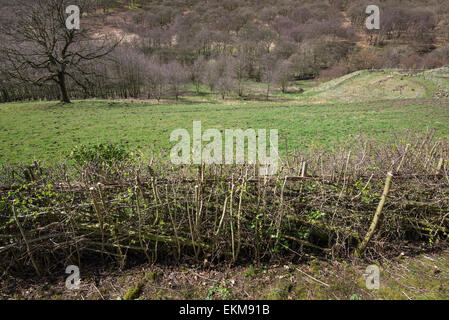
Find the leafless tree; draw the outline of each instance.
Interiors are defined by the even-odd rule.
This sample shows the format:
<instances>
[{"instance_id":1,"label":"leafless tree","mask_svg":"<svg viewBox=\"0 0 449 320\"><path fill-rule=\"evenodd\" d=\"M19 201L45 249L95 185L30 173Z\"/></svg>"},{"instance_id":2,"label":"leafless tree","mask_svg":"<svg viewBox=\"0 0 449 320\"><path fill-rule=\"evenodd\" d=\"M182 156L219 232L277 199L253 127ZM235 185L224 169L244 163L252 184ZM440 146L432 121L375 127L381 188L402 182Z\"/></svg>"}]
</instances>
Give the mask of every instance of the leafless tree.
<instances>
[{"instance_id":1,"label":"leafless tree","mask_svg":"<svg viewBox=\"0 0 449 320\"><path fill-rule=\"evenodd\" d=\"M3 102L7 102L9 101L8 84L7 77L5 74L5 73L0 72L0 101Z\"/></svg>"},{"instance_id":2,"label":"leafless tree","mask_svg":"<svg viewBox=\"0 0 449 320\"><path fill-rule=\"evenodd\" d=\"M5 62L5 72L11 77L29 83L40 86L50 82L56 83L60 89L60 99L65 103L70 103L70 98L67 87L68 80L85 89L89 87L89 80L92 76L85 65L94 60L104 57L113 50L119 41L112 41L104 36L94 36L92 25L89 27L83 22L80 29L67 29L66 22L68 15L65 9L70 5L79 5L81 18L92 3L90 0L37 0L32 2L28 1L22 1L19 10L17 10L11 23L1 25L0 30L6 41L6 45L0 49L0 53ZM88 22L92 24L92 19Z\"/></svg>"},{"instance_id":3,"label":"leafless tree","mask_svg":"<svg viewBox=\"0 0 449 320\"><path fill-rule=\"evenodd\" d=\"M248 78L248 74L249 60L248 55L243 51L241 51L233 60L231 65L232 73L232 77L236 79L237 85L237 92L240 98L241 97L243 96L243 82Z\"/></svg>"},{"instance_id":4,"label":"leafless tree","mask_svg":"<svg viewBox=\"0 0 449 320\"><path fill-rule=\"evenodd\" d=\"M200 89L201 81L201 75L203 74L206 63L204 56L200 56L199 58L195 60L193 64L189 67L188 71L190 79L195 87L197 93L199 93Z\"/></svg>"},{"instance_id":5,"label":"leafless tree","mask_svg":"<svg viewBox=\"0 0 449 320\"><path fill-rule=\"evenodd\" d=\"M112 56L113 63L111 67L113 72L112 79L119 84L119 87L122 92L122 96L126 98L129 97L138 98L145 85L148 66L149 62L144 55L130 48L123 48L119 47L114 52Z\"/></svg>"},{"instance_id":6,"label":"leafless tree","mask_svg":"<svg viewBox=\"0 0 449 320\"><path fill-rule=\"evenodd\" d=\"M147 79L149 91L148 94L149 98L153 97L160 101L164 95L166 84L166 75L161 64L155 61L151 61L148 68L148 74Z\"/></svg>"},{"instance_id":7,"label":"leafless tree","mask_svg":"<svg viewBox=\"0 0 449 320\"><path fill-rule=\"evenodd\" d=\"M267 85L266 96L266 100L270 99L269 98L271 88L275 80L274 75L275 77L275 62L274 55L272 54L266 54L261 58L261 62L260 62L262 70L262 81Z\"/></svg>"},{"instance_id":8,"label":"leafless tree","mask_svg":"<svg viewBox=\"0 0 449 320\"><path fill-rule=\"evenodd\" d=\"M319 67L318 60L319 56L316 54L315 49L316 46L312 42L308 41L301 44L299 48L289 59L291 63L294 73L295 77L302 78L308 78L313 76L319 73L320 65Z\"/></svg>"},{"instance_id":9,"label":"leafless tree","mask_svg":"<svg viewBox=\"0 0 449 320\"><path fill-rule=\"evenodd\" d=\"M173 96L178 100L182 92L182 87L186 82L188 78L188 74L185 69L181 64L176 61L172 61L165 65L164 69L166 76L169 93Z\"/></svg>"},{"instance_id":10,"label":"leafless tree","mask_svg":"<svg viewBox=\"0 0 449 320\"><path fill-rule=\"evenodd\" d=\"M206 64L202 72L201 79L202 82L209 87L212 93L215 89L217 83L218 77L218 75L216 71L217 69L217 64L216 60L209 60Z\"/></svg>"},{"instance_id":11,"label":"leafless tree","mask_svg":"<svg viewBox=\"0 0 449 320\"><path fill-rule=\"evenodd\" d=\"M285 93L288 86L293 77L292 67L290 62L287 60L282 60L277 63L274 72L273 79L274 83L275 83L280 86L282 92Z\"/></svg>"}]
</instances>

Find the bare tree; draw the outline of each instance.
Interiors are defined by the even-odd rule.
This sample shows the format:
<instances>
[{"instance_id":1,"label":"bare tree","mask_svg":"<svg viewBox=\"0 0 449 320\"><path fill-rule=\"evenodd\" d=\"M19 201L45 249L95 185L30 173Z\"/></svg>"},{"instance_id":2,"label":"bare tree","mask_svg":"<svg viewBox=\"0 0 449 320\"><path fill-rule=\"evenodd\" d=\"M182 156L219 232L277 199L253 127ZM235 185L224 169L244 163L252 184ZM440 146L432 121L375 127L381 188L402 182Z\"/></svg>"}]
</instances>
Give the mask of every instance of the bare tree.
<instances>
[{"instance_id":1,"label":"bare tree","mask_svg":"<svg viewBox=\"0 0 449 320\"><path fill-rule=\"evenodd\" d=\"M147 79L149 91L148 96L153 97L160 101L164 95L166 83L166 76L165 71L162 65L155 61L151 61L148 68L148 74Z\"/></svg>"},{"instance_id":2,"label":"bare tree","mask_svg":"<svg viewBox=\"0 0 449 320\"><path fill-rule=\"evenodd\" d=\"M248 67L249 63L248 61L248 57L244 51L242 50L233 60L231 66L233 74L233 76L237 81L237 89L239 97L243 97L243 83L248 77Z\"/></svg>"},{"instance_id":3,"label":"bare tree","mask_svg":"<svg viewBox=\"0 0 449 320\"><path fill-rule=\"evenodd\" d=\"M190 66L188 70L190 79L191 80L193 85L195 86L197 94L198 94L200 90L201 80L201 75L203 74L206 63L204 56L200 56L199 58L195 60L193 64Z\"/></svg>"},{"instance_id":4,"label":"bare tree","mask_svg":"<svg viewBox=\"0 0 449 320\"><path fill-rule=\"evenodd\" d=\"M320 70L319 57L316 53L316 47L314 42L309 41L307 42L303 42L297 52L289 58L294 72L295 77L303 78L307 78L312 77L318 74Z\"/></svg>"},{"instance_id":5,"label":"bare tree","mask_svg":"<svg viewBox=\"0 0 449 320\"><path fill-rule=\"evenodd\" d=\"M277 63L274 71L273 80L276 84L280 86L282 93L286 93L286 90L289 84L293 77L292 67L290 61L288 60L282 60Z\"/></svg>"},{"instance_id":6,"label":"bare tree","mask_svg":"<svg viewBox=\"0 0 449 320\"><path fill-rule=\"evenodd\" d=\"M10 100L8 90L8 83L6 75L4 73L0 72L0 102L7 102Z\"/></svg>"},{"instance_id":7,"label":"bare tree","mask_svg":"<svg viewBox=\"0 0 449 320\"><path fill-rule=\"evenodd\" d=\"M119 41L112 42L105 37L94 36L92 29L83 24L80 29L67 29L66 22L68 15L65 9L70 5L79 5L81 18L91 4L91 0L37 0L32 2L24 1L16 12L14 18L10 24L0 26L0 32L4 35L7 44L0 49L0 53L5 61L5 71L9 76L32 84L41 86L52 81L59 86L61 102L70 103L70 99L67 87L68 80L87 90L91 76L88 68L84 68L86 64L94 60L104 57L113 50ZM88 23L93 23L91 18Z\"/></svg>"},{"instance_id":8,"label":"bare tree","mask_svg":"<svg viewBox=\"0 0 449 320\"><path fill-rule=\"evenodd\" d=\"M216 82L216 88L223 100L228 95L234 90L235 86L235 81L236 77L235 70L233 70L233 60L230 56L222 55L217 58L217 62L215 65L215 73L217 77Z\"/></svg>"},{"instance_id":9,"label":"bare tree","mask_svg":"<svg viewBox=\"0 0 449 320\"><path fill-rule=\"evenodd\" d=\"M217 64L216 60L209 60L206 64L202 72L201 76L201 80L205 85L209 86L211 92L214 92L218 79L219 76L216 70L217 70Z\"/></svg>"},{"instance_id":10,"label":"bare tree","mask_svg":"<svg viewBox=\"0 0 449 320\"><path fill-rule=\"evenodd\" d=\"M274 56L271 54L266 54L266 55L262 57L260 62L262 70L262 81L267 85L266 96L266 100L270 99L269 98L271 87L275 80L274 75L275 77L275 65Z\"/></svg>"},{"instance_id":11,"label":"bare tree","mask_svg":"<svg viewBox=\"0 0 449 320\"><path fill-rule=\"evenodd\" d=\"M146 70L148 69L149 61L144 55L130 48L124 47L118 47L112 54L112 59L114 62L110 68L113 72L112 77L119 85L123 97L127 98L129 97L138 98L141 92L142 88L144 88L146 83Z\"/></svg>"},{"instance_id":12,"label":"bare tree","mask_svg":"<svg viewBox=\"0 0 449 320\"><path fill-rule=\"evenodd\" d=\"M188 74L185 69L181 64L176 61L172 61L164 66L164 71L165 71L168 88L171 95L175 96L176 100L179 100L180 94L181 96L183 86L186 82L188 78Z\"/></svg>"}]
</instances>

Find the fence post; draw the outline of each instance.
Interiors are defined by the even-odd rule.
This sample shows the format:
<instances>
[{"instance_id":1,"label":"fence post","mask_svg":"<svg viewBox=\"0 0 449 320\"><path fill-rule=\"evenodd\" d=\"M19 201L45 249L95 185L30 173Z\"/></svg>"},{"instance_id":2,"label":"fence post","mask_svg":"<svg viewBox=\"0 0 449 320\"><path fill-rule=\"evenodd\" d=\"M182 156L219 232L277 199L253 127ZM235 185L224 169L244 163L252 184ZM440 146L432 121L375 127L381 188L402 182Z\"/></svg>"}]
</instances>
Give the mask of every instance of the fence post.
<instances>
[{"instance_id":1,"label":"fence post","mask_svg":"<svg viewBox=\"0 0 449 320\"><path fill-rule=\"evenodd\" d=\"M439 160L436 171L436 175L439 175L441 172L441 170L443 166L444 161L442 157Z\"/></svg>"},{"instance_id":2,"label":"fence post","mask_svg":"<svg viewBox=\"0 0 449 320\"><path fill-rule=\"evenodd\" d=\"M383 192L375 214L371 224L368 231L365 236L363 240L356 249L355 254L356 257L360 257L363 253L372 237L375 231L379 221L381 217L382 210L386 200L386 198L389 192L393 175L392 171L388 172Z\"/></svg>"},{"instance_id":3,"label":"fence post","mask_svg":"<svg viewBox=\"0 0 449 320\"><path fill-rule=\"evenodd\" d=\"M41 273L35 261L28 241L23 228L19 221L19 219L16 213L15 206L15 199L12 205L12 208L14 219L21 234L25 244L27 253L33 266L37 274L40 278L41 274Z\"/></svg>"},{"instance_id":4,"label":"fence post","mask_svg":"<svg viewBox=\"0 0 449 320\"><path fill-rule=\"evenodd\" d=\"M408 152L408 150L410 146L410 144L407 144L403 155L401 158L401 160L397 168L396 167L396 172L397 174L400 170L402 166L406 156Z\"/></svg>"},{"instance_id":5,"label":"fence post","mask_svg":"<svg viewBox=\"0 0 449 320\"><path fill-rule=\"evenodd\" d=\"M306 161L304 161L302 165L301 176L302 177L306 177L307 175L307 170L308 166Z\"/></svg>"}]
</instances>

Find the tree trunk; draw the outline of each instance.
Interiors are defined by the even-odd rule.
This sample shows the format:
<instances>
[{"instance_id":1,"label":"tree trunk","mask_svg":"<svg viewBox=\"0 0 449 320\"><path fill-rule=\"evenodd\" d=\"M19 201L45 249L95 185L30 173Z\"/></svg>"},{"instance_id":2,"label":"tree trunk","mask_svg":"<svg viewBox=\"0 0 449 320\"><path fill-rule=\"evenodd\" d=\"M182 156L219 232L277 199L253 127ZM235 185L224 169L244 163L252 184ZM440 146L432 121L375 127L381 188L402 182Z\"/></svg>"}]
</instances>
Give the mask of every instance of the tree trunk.
<instances>
[{"instance_id":1,"label":"tree trunk","mask_svg":"<svg viewBox=\"0 0 449 320\"><path fill-rule=\"evenodd\" d=\"M287 86L284 82L282 85L282 93L286 94L284 93L286 93L286 88Z\"/></svg>"},{"instance_id":2,"label":"tree trunk","mask_svg":"<svg viewBox=\"0 0 449 320\"><path fill-rule=\"evenodd\" d=\"M2 89L3 97L4 102L9 102L10 100L9 101L9 96L7 91L6 89Z\"/></svg>"},{"instance_id":3,"label":"tree trunk","mask_svg":"<svg viewBox=\"0 0 449 320\"><path fill-rule=\"evenodd\" d=\"M199 80L196 80L195 82L197 95L198 94L200 93L200 84Z\"/></svg>"},{"instance_id":4,"label":"tree trunk","mask_svg":"<svg viewBox=\"0 0 449 320\"><path fill-rule=\"evenodd\" d=\"M58 75L58 84L60 88L61 97L61 101L65 103L71 103L67 90L66 85L65 73L63 72L59 72Z\"/></svg>"}]
</instances>

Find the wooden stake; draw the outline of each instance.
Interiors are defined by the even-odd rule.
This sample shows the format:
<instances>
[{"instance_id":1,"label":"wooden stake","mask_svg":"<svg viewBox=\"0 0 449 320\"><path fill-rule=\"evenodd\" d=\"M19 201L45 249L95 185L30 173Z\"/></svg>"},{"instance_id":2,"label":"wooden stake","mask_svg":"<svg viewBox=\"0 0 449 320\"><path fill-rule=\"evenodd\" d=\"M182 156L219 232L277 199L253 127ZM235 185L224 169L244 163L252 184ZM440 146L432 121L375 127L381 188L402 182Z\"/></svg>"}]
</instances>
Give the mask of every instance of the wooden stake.
<instances>
[{"instance_id":1,"label":"wooden stake","mask_svg":"<svg viewBox=\"0 0 449 320\"><path fill-rule=\"evenodd\" d=\"M359 245L355 252L355 257L360 257L363 253L372 237L377 227L379 221L381 217L382 210L386 200L386 198L389 192L393 176L392 171L388 172L382 196L371 224L368 231L363 240Z\"/></svg>"},{"instance_id":2,"label":"wooden stake","mask_svg":"<svg viewBox=\"0 0 449 320\"><path fill-rule=\"evenodd\" d=\"M410 146L410 144L408 144L407 143L406 148L399 164L397 168L396 167L396 172L397 174L400 170L403 164L405 158L408 152L408 150Z\"/></svg>"},{"instance_id":3,"label":"wooden stake","mask_svg":"<svg viewBox=\"0 0 449 320\"><path fill-rule=\"evenodd\" d=\"M307 175L307 170L308 166L306 161L304 161L302 165L301 176L302 177L306 177Z\"/></svg>"},{"instance_id":4,"label":"wooden stake","mask_svg":"<svg viewBox=\"0 0 449 320\"><path fill-rule=\"evenodd\" d=\"M13 203L12 207L14 218L17 225L24 241L25 243L27 252L33 266L35 270L37 275L40 277L41 275L40 271L35 261L27 239L24 231L22 227L16 214L15 208Z\"/></svg>"},{"instance_id":5,"label":"wooden stake","mask_svg":"<svg viewBox=\"0 0 449 320\"><path fill-rule=\"evenodd\" d=\"M439 175L441 172L441 170L443 166L444 161L443 158L440 158L439 161L438 166L437 164L436 175Z\"/></svg>"}]
</instances>

